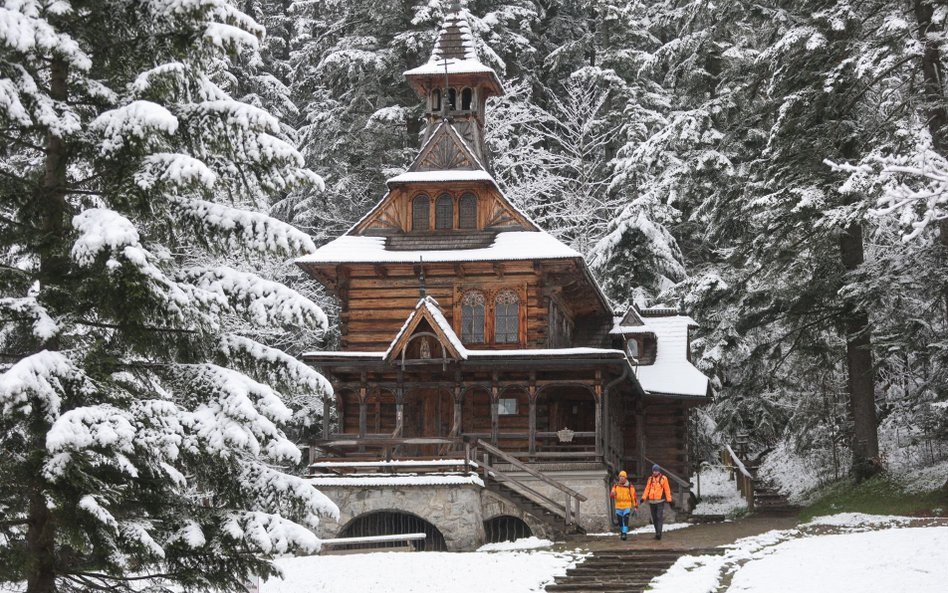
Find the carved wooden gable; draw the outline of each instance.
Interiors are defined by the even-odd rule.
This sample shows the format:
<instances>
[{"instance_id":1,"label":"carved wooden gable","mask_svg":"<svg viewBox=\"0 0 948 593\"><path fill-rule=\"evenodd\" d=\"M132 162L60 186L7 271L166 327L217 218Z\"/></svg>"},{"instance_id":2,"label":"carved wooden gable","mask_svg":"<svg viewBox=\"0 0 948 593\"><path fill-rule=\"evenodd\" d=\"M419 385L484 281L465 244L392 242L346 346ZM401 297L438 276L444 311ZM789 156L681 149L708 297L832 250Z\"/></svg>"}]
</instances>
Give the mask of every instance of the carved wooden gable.
<instances>
[{"instance_id":1,"label":"carved wooden gable","mask_svg":"<svg viewBox=\"0 0 948 593\"><path fill-rule=\"evenodd\" d=\"M395 337L390 345L385 357L388 362L394 363L399 361L414 360L420 362L428 361L442 363L447 360L457 360L462 357L460 341L440 310L436 301L430 297L423 297L407 319L401 330Z\"/></svg>"},{"instance_id":2,"label":"carved wooden gable","mask_svg":"<svg viewBox=\"0 0 948 593\"><path fill-rule=\"evenodd\" d=\"M451 125L446 123L438 126L410 167L408 171L432 171L458 169L467 170L484 169L469 145Z\"/></svg>"}]
</instances>

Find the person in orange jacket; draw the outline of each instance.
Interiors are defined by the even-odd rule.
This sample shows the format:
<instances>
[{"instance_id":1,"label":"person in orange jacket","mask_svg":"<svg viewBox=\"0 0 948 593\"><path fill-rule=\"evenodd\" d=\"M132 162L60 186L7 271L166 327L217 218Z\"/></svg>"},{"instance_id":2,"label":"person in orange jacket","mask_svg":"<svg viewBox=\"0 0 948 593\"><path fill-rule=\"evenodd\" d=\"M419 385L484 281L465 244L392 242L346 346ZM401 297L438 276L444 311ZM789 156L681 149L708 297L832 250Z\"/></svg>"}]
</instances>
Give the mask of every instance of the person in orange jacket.
<instances>
[{"instance_id":1,"label":"person in orange jacket","mask_svg":"<svg viewBox=\"0 0 948 593\"><path fill-rule=\"evenodd\" d=\"M659 465L655 464L652 468L652 474L649 476L642 494L642 504L648 503L650 509L652 521L655 531L655 540L661 540L662 534L664 506L666 502L672 504L672 498L668 477L661 473L661 469Z\"/></svg>"},{"instance_id":2,"label":"person in orange jacket","mask_svg":"<svg viewBox=\"0 0 948 593\"><path fill-rule=\"evenodd\" d=\"M627 472L621 470L618 475L618 482L610 489L610 498L614 500L614 504L615 512L619 520L621 534L620 536L622 540L626 540L629 529L628 522L630 514L637 512L638 506L635 488L628 479Z\"/></svg>"}]
</instances>

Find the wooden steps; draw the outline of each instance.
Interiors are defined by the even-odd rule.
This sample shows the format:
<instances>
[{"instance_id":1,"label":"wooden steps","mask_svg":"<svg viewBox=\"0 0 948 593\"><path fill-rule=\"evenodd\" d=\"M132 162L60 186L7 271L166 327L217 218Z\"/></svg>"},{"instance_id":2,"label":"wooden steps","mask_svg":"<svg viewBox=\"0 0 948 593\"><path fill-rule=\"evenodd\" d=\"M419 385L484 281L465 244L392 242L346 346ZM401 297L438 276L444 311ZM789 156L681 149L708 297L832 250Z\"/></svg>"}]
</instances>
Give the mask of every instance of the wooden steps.
<instances>
[{"instance_id":1,"label":"wooden steps","mask_svg":"<svg viewBox=\"0 0 948 593\"><path fill-rule=\"evenodd\" d=\"M491 480L485 483L485 488L520 510L531 515L544 523L555 533L559 536L570 534L586 534L585 529L576 523L568 526L564 523L565 515L561 509L556 509L543 505L520 493L516 489L501 482Z\"/></svg>"},{"instance_id":2,"label":"wooden steps","mask_svg":"<svg viewBox=\"0 0 948 593\"><path fill-rule=\"evenodd\" d=\"M721 549L668 549L644 550L620 549L596 552L582 563L568 570L566 575L558 578L544 589L549 593L565 592L576 593L589 593L603 591L618 593L640 593L646 590L651 580L667 571L683 555L694 555L721 554Z\"/></svg>"},{"instance_id":3,"label":"wooden steps","mask_svg":"<svg viewBox=\"0 0 948 593\"><path fill-rule=\"evenodd\" d=\"M748 468L754 477L754 514L758 516L792 516L798 514L803 507L791 504L786 496L779 492L777 488L771 483L763 480L758 476L758 466L752 466Z\"/></svg>"}]
</instances>

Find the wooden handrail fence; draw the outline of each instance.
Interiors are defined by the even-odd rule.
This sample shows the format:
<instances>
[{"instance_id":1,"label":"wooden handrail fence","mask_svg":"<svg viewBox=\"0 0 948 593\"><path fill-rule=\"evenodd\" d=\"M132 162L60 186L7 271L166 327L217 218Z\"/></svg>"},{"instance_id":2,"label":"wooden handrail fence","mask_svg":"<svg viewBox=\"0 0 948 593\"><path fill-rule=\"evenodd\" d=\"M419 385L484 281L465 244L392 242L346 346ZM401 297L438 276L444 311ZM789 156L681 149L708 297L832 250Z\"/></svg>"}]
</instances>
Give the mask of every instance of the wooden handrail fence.
<instances>
[{"instance_id":1,"label":"wooden handrail fence","mask_svg":"<svg viewBox=\"0 0 948 593\"><path fill-rule=\"evenodd\" d=\"M729 445L725 444L720 451L720 456L722 464L730 470L732 475L736 480L738 490L746 500L748 512L753 512L755 507L754 496L754 477L747 469L743 462L737 456Z\"/></svg>"},{"instance_id":2,"label":"wooden handrail fence","mask_svg":"<svg viewBox=\"0 0 948 593\"><path fill-rule=\"evenodd\" d=\"M580 503L589 499L578 492L523 463L515 457L480 439L465 443L465 460L471 467L480 469L485 484L493 481L503 484L529 499L563 518L567 526L578 525L580 516ZM536 490L525 482L498 468L497 459L529 475L561 492L565 497L565 504L559 504L548 496Z\"/></svg>"}]
</instances>

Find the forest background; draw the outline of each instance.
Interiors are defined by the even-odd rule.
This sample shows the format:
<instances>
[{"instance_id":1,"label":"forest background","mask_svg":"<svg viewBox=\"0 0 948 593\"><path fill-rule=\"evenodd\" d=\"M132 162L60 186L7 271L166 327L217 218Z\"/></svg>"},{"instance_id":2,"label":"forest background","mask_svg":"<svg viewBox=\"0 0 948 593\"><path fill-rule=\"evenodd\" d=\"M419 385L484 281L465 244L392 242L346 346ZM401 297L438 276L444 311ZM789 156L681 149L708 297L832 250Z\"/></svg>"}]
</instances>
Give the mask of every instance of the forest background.
<instances>
[{"instance_id":1,"label":"forest background","mask_svg":"<svg viewBox=\"0 0 948 593\"><path fill-rule=\"evenodd\" d=\"M863 477L887 466L934 465L948 456L948 339L948 234L946 192L945 3L922 0L712 2L707 0L619 1L464 1L480 55L505 81L507 96L489 101L487 123L493 170L508 197L553 234L585 255L617 308L666 304L690 312L702 325L695 343L697 365L714 379L715 404L695 419L699 460L719 439L748 441L754 454L769 453L771 471L810 476L810 487L855 471ZM423 107L400 73L426 61L448 0L255 0L240 7L268 29L259 59L245 62L247 100L279 114L311 167L326 180L326 187L285 193L271 213L309 232L319 244L340 235L379 200L385 179L404 170L419 147Z\"/></svg>"}]
</instances>

